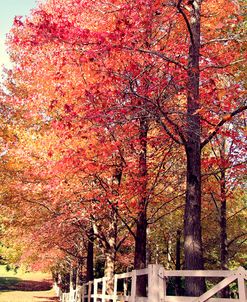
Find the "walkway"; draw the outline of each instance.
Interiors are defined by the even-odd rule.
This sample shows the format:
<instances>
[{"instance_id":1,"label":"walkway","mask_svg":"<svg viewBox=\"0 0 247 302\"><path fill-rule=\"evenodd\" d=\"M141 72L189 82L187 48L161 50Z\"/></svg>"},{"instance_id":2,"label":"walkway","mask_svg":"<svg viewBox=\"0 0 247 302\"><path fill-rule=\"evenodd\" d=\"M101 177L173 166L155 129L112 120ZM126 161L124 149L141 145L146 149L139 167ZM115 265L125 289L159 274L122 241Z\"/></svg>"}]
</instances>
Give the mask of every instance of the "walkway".
<instances>
[{"instance_id":1,"label":"walkway","mask_svg":"<svg viewBox=\"0 0 247 302\"><path fill-rule=\"evenodd\" d=\"M52 287L52 282L49 274L46 274L38 272L32 273L28 273L18 272L17 274L12 271L7 272L4 266L0 266L0 302L54 302L59 300L55 297L55 293Z\"/></svg>"}]
</instances>

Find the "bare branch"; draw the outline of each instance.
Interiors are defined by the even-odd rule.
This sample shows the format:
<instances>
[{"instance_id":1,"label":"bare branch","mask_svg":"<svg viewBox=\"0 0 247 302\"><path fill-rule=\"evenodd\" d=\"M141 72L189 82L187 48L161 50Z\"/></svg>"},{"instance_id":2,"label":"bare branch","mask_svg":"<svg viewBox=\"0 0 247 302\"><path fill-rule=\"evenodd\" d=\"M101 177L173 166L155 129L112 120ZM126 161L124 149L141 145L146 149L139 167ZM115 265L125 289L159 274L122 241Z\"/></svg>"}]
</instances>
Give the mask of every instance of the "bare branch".
<instances>
[{"instance_id":1,"label":"bare branch","mask_svg":"<svg viewBox=\"0 0 247 302\"><path fill-rule=\"evenodd\" d=\"M242 233L238 235L228 242L227 246L229 249L229 246L235 242L235 241L244 236L247 236L247 232L243 233ZM243 240L247 240L246 238Z\"/></svg>"},{"instance_id":2,"label":"bare branch","mask_svg":"<svg viewBox=\"0 0 247 302\"><path fill-rule=\"evenodd\" d=\"M236 115L240 113L241 113L247 109L247 105L243 105L228 115L226 116L228 117L223 117L221 121L217 124L214 130L201 144L201 149L211 141L211 140L218 132L223 125Z\"/></svg>"},{"instance_id":3,"label":"bare branch","mask_svg":"<svg viewBox=\"0 0 247 302\"><path fill-rule=\"evenodd\" d=\"M190 25L190 23L185 13L181 7L182 0L179 0L176 7L177 7L178 11L183 17L184 19L189 32L192 45L194 46L194 39L192 31Z\"/></svg>"},{"instance_id":4,"label":"bare branch","mask_svg":"<svg viewBox=\"0 0 247 302\"><path fill-rule=\"evenodd\" d=\"M243 211L247 209L246 205L245 207L242 208L227 218L227 220L231 219L238 214Z\"/></svg>"},{"instance_id":5,"label":"bare branch","mask_svg":"<svg viewBox=\"0 0 247 302\"><path fill-rule=\"evenodd\" d=\"M135 239L136 237L136 236L131 227L119 213L119 212L114 204L108 199L107 200L108 204L109 203L116 214L120 219L126 227L130 233Z\"/></svg>"},{"instance_id":6,"label":"bare branch","mask_svg":"<svg viewBox=\"0 0 247 302\"><path fill-rule=\"evenodd\" d=\"M220 211L218 205L214 196L213 192L210 192L210 194L214 203L217 210L218 214L220 214Z\"/></svg>"},{"instance_id":7,"label":"bare branch","mask_svg":"<svg viewBox=\"0 0 247 302\"><path fill-rule=\"evenodd\" d=\"M168 204L172 202L178 198L185 195L185 192L182 193L174 197L160 205L152 214L152 215L149 219L149 221L164 207ZM148 222L149 224L154 223L156 222L164 216L168 215L170 213L165 213L165 214L155 220L151 222Z\"/></svg>"},{"instance_id":8,"label":"bare branch","mask_svg":"<svg viewBox=\"0 0 247 302\"><path fill-rule=\"evenodd\" d=\"M222 65L209 65L204 67L199 70L202 71L206 69L212 68L217 69L222 69L227 67L232 66L234 65L245 61L245 59L239 59L239 60L232 62L228 64Z\"/></svg>"},{"instance_id":9,"label":"bare branch","mask_svg":"<svg viewBox=\"0 0 247 302\"><path fill-rule=\"evenodd\" d=\"M187 70L187 67L181 63L173 59L168 57L161 53L157 51L155 51L144 49L138 49L139 52L154 55L168 62L178 66L184 69L185 70Z\"/></svg>"}]
</instances>

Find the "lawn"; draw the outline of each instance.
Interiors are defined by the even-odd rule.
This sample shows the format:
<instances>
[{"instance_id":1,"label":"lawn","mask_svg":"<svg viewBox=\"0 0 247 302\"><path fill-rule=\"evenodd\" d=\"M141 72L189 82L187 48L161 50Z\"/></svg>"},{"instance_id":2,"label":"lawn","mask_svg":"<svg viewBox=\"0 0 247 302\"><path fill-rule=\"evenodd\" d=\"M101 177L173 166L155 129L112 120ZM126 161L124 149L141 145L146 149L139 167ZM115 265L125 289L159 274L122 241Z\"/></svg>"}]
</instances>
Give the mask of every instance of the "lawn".
<instances>
[{"instance_id":1,"label":"lawn","mask_svg":"<svg viewBox=\"0 0 247 302\"><path fill-rule=\"evenodd\" d=\"M28 272L28 273L18 270L17 274L13 271L6 271L5 266L0 266L0 302L45 302L58 301L55 296L52 286L51 276L49 274L38 272Z\"/></svg>"}]
</instances>

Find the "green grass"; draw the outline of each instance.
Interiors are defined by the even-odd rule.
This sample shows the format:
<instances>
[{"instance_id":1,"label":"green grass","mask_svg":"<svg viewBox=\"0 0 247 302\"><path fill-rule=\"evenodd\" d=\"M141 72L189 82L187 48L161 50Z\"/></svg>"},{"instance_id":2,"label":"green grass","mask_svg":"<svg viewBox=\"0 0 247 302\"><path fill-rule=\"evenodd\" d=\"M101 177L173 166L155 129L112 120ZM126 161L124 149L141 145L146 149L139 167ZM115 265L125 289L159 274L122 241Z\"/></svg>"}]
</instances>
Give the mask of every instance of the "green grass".
<instances>
[{"instance_id":1,"label":"green grass","mask_svg":"<svg viewBox=\"0 0 247 302\"><path fill-rule=\"evenodd\" d=\"M33 281L37 280L49 279L51 278L50 274L46 273L38 272L26 272L22 269L18 269L17 273L13 270L7 271L5 265L0 265L0 277L18 278L28 280L33 280Z\"/></svg>"},{"instance_id":2,"label":"green grass","mask_svg":"<svg viewBox=\"0 0 247 302\"><path fill-rule=\"evenodd\" d=\"M52 288L51 276L48 274L40 272L26 272L19 269L17 273L12 270L7 271L5 266L1 265L0 268L0 302L48 302L57 301Z\"/></svg>"}]
</instances>

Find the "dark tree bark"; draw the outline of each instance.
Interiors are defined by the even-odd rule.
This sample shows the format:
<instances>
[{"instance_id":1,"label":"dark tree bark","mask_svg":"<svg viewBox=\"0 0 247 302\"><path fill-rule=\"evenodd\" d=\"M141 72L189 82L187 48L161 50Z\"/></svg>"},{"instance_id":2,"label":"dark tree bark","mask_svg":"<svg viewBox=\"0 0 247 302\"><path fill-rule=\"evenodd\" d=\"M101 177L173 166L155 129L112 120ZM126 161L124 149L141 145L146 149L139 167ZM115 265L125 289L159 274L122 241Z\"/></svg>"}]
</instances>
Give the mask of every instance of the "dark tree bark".
<instances>
[{"instance_id":1,"label":"dark tree bark","mask_svg":"<svg viewBox=\"0 0 247 302\"><path fill-rule=\"evenodd\" d=\"M179 230L177 230L176 243L176 261L175 266L176 264L176 270L180 270L181 268L181 231Z\"/></svg>"},{"instance_id":2,"label":"dark tree bark","mask_svg":"<svg viewBox=\"0 0 247 302\"><path fill-rule=\"evenodd\" d=\"M220 182L219 180L220 186L221 196L220 217L219 221L220 225L220 251L221 269L224 270L228 269L227 266L228 257L227 240L227 227L226 208L227 206L226 201L227 203L226 196L226 172L224 167L221 167L220 176ZM224 162L226 157L225 152L225 140L224 138L221 145L220 156L222 161Z\"/></svg>"},{"instance_id":3,"label":"dark tree bark","mask_svg":"<svg viewBox=\"0 0 247 302\"><path fill-rule=\"evenodd\" d=\"M78 287L82 285L83 281L82 274L83 260L81 259L78 260L76 275L76 287Z\"/></svg>"},{"instance_id":4,"label":"dark tree bark","mask_svg":"<svg viewBox=\"0 0 247 302\"><path fill-rule=\"evenodd\" d=\"M135 254L134 265L135 269L141 269L146 267L146 253L147 237L146 233L147 229L147 219L145 210L144 210L139 213L138 219L136 232L135 247Z\"/></svg>"},{"instance_id":5,"label":"dark tree bark","mask_svg":"<svg viewBox=\"0 0 247 302\"><path fill-rule=\"evenodd\" d=\"M203 269L203 256L202 249L201 226L201 144L200 140L201 134L201 128L200 117L197 111L200 107L199 100L199 87L200 73L199 69L200 47L200 24L201 2L200 0L195 0L191 2L190 16L190 20L184 15L189 30L190 36L189 59L188 63L187 112L187 141L185 146L187 159L187 178L186 199L184 219L184 243L185 269L196 270ZM205 290L205 283L203 278L185 278L185 284L186 294L189 296L200 296ZM180 11L184 14L184 13L180 7Z\"/></svg>"},{"instance_id":6,"label":"dark tree bark","mask_svg":"<svg viewBox=\"0 0 247 302\"><path fill-rule=\"evenodd\" d=\"M220 214L220 254L221 268L222 270L226 270L228 269L227 265L228 257L227 236L226 209L226 197L225 192L226 194L225 188L226 190L225 183L225 176L224 178L225 171L222 176L223 177L221 186L221 190L222 198L224 195L224 199L221 201ZM230 292L229 286L226 286L221 292L221 297L224 298L229 298Z\"/></svg>"},{"instance_id":7,"label":"dark tree bark","mask_svg":"<svg viewBox=\"0 0 247 302\"><path fill-rule=\"evenodd\" d=\"M221 229L220 236L220 250L221 268L223 270L227 270L228 251L227 248L227 236L226 213L226 200L225 200L221 202L220 215L220 231Z\"/></svg>"},{"instance_id":8,"label":"dark tree bark","mask_svg":"<svg viewBox=\"0 0 247 302\"><path fill-rule=\"evenodd\" d=\"M226 210L227 206L226 193L226 172L224 168L224 167L221 168L220 177L220 186L221 196L220 215L219 219L220 229L220 259L221 269L223 270L227 270L228 255L227 236L227 223ZM226 157L225 152L225 139L223 139L221 148L220 153L221 160L223 160L224 161ZM221 292L221 297L224 298L229 298L230 292L229 286L224 288Z\"/></svg>"},{"instance_id":9,"label":"dark tree bark","mask_svg":"<svg viewBox=\"0 0 247 302\"><path fill-rule=\"evenodd\" d=\"M93 227L90 227L88 237L87 255L87 267L86 278L86 282L91 281L94 279L94 232Z\"/></svg>"},{"instance_id":10,"label":"dark tree bark","mask_svg":"<svg viewBox=\"0 0 247 302\"><path fill-rule=\"evenodd\" d=\"M177 230L176 243L176 259L175 266L176 270L180 270L181 268L181 231L179 230ZM182 281L180 277L175 277L175 292L176 296L178 296L182 295L183 291L182 290Z\"/></svg>"},{"instance_id":11,"label":"dark tree bark","mask_svg":"<svg viewBox=\"0 0 247 302\"><path fill-rule=\"evenodd\" d=\"M147 241L147 204L146 187L147 183L146 179L147 175L147 144L148 124L148 120L144 117L140 117L140 130L139 137L141 146L141 150L139 158L139 175L142 180L139 205L138 212L136 227L135 245L134 266L135 269L142 269L146 267ZM139 276L137 279L137 296L146 296L146 290L147 280L146 276Z\"/></svg>"}]
</instances>

